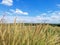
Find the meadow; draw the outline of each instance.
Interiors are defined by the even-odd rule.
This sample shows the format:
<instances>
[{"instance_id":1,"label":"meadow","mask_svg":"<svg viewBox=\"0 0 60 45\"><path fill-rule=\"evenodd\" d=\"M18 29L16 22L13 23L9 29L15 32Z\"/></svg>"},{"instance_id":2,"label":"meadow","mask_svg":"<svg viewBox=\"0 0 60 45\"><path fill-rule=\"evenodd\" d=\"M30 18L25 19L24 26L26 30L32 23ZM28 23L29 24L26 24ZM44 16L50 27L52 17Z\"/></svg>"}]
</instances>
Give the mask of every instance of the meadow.
<instances>
[{"instance_id":1,"label":"meadow","mask_svg":"<svg viewBox=\"0 0 60 45\"><path fill-rule=\"evenodd\" d=\"M19 23L19 24L15 22L11 24L8 24L0 23L0 45L60 45L60 27L56 26L54 26L47 24L36 24L32 25L32 23L30 23L27 25L26 25L23 23Z\"/></svg>"},{"instance_id":2,"label":"meadow","mask_svg":"<svg viewBox=\"0 0 60 45\"><path fill-rule=\"evenodd\" d=\"M30 24L26 25L24 23L16 24L18 23L14 23L12 24L0 24L0 45L60 45L60 27L56 26L52 26L48 24L38 24L40 25L36 24L34 25Z\"/></svg>"}]
</instances>

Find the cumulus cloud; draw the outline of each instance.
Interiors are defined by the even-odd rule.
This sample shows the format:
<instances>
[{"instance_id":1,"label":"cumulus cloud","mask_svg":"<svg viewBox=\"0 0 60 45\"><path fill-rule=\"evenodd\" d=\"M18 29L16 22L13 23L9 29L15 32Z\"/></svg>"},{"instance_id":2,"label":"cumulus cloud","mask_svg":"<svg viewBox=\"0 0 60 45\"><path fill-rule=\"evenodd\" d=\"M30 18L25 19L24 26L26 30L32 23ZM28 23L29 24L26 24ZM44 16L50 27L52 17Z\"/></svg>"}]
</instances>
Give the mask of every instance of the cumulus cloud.
<instances>
[{"instance_id":1,"label":"cumulus cloud","mask_svg":"<svg viewBox=\"0 0 60 45\"><path fill-rule=\"evenodd\" d=\"M24 15L28 15L28 12L23 12L22 10L18 9L14 10L9 10L12 12L18 14Z\"/></svg>"},{"instance_id":2,"label":"cumulus cloud","mask_svg":"<svg viewBox=\"0 0 60 45\"><path fill-rule=\"evenodd\" d=\"M12 6L13 4L13 0L2 0L1 4L7 5L8 6Z\"/></svg>"}]
</instances>

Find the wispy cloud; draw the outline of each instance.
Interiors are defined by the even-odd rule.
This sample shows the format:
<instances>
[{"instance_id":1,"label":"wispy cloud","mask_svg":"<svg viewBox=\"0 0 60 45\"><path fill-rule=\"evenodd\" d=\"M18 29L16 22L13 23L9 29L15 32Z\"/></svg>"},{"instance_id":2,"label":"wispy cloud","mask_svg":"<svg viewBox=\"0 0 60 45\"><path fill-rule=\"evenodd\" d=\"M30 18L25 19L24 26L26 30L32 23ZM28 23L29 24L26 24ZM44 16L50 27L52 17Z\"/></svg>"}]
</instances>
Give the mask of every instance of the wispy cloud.
<instances>
[{"instance_id":1,"label":"wispy cloud","mask_svg":"<svg viewBox=\"0 0 60 45\"><path fill-rule=\"evenodd\" d=\"M56 4L57 7L60 7L60 4Z\"/></svg>"},{"instance_id":2,"label":"wispy cloud","mask_svg":"<svg viewBox=\"0 0 60 45\"><path fill-rule=\"evenodd\" d=\"M13 4L13 0L2 0L1 4L7 5L8 6L12 6Z\"/></svg>"},{"instance_id":3,"label":"wispy cloud","mask_svg":"<svg viewBox=\"0 0 60 45\"><path fill-rule=\"evenodd\" d=\"M60 11L54 11L49 13L48 14L47 12L45 16L42 15L41 17L41 15L36 17L39 17L37 19L44 22L49 23L60 23ZM43 12L42 14L44 14Z\"/></svg>"},{"instance_id":4,"label":"wispy cloud","mask_svg":"<svg viewBox=\"0 0 60 45\"><path fill-rule=\"evenodd\" d=\"M13 15L12 13L7 13L8 15L5 17L7 21L12 23L13 22L15 17L17 17L16 22L20 22L31 23L60 23L60 11L53 11L49 13L48 12L46 13L42 13L39 15L37 15L33 17L28 15L29 16L22 16L24 15L20 16L16 15L18 16L9 16L9 14Z\"/></svg>"},{"instance_id":5,"label":"wispy cloud","mask_svg":"<svg viewBox=\"0 0 60 45\"><path fill-rule=\"evenodd\" d=\"M19 9L15 9L17 10L9 10L12 12L18 14L24 15L28 15L28 12L25 12Z\"/></svg>"}]
</instances>

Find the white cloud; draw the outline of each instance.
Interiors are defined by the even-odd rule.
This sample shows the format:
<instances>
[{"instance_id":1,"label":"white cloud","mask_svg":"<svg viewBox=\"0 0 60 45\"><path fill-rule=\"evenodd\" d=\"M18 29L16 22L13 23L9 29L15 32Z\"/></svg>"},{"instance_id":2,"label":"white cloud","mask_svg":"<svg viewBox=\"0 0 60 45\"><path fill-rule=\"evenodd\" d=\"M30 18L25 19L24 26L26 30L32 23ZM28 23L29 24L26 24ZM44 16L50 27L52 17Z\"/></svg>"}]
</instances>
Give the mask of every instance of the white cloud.
<instances>
[{"instance_id":1,"label":"white cloud","mask_svg":"<svg viewBox=\"0 0 60 45\"><path fill-rule=\"evenodd\" d=\"M10 13L8 13L8 15L4 18L7 18L5 19L9 21L7 22L14 22L15 17L17 17L16 22L21 22L34 23L45 23L43 22L48 23L60 23L60 11L52 11L54 12L47 13L43 13L39 15L33 17L28 15L29 16L25 16L21 15L23 16L16 15L18 16L14 16L11 12L12 16L9 16ZM13 10L12 9L12 11L13 11ZM21 13L22 13L22 12L21 11ZM44 15L46 16L43 16ZM48 16L47 17L47 15L48 15Z\"/></svg>"},{"instance_id":2,"label":"white cloud","mask_svg":"<svg viewBox=\"0 0 60 45\"><path fill-rule=\"evenodd\" d=\"M7 5L8 6L12 6L13 4L13 0L2 0L1 4Z\"/></svg>"},{"instance_id":3,"label":"white cloud","mask_svg":"<svg viewBox=\"0 0 60 45\"><path fill-rule=\"evenodd\" d=\"M23 12L22 10L18 9L14 10L9 10L12 12L18 14L24 15L28 15L28 12Z\"/></svg>"}]
</instances>

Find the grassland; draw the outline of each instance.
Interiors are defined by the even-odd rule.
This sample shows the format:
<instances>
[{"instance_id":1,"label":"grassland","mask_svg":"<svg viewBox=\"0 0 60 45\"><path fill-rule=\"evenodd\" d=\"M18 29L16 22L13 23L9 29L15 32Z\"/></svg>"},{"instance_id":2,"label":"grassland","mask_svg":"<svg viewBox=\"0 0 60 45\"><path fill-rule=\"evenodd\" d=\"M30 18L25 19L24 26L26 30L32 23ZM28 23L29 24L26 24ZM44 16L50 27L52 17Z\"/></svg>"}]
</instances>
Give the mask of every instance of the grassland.
<instances>
[{"instance_id":1,"label":"grassland","mask_svg":"<svg viewBox=\"0 0 60 45\"><path fill-rule=\"evenodd\" d=\"M12 23L14 24L0 24L0 45L60 45L60 27L56 26L52 26L48 24L42 24L36 25L38 24L34 25L30 24L26 25L23 23L19 23L21 24Z\"/></svg>"}]
</instances>

